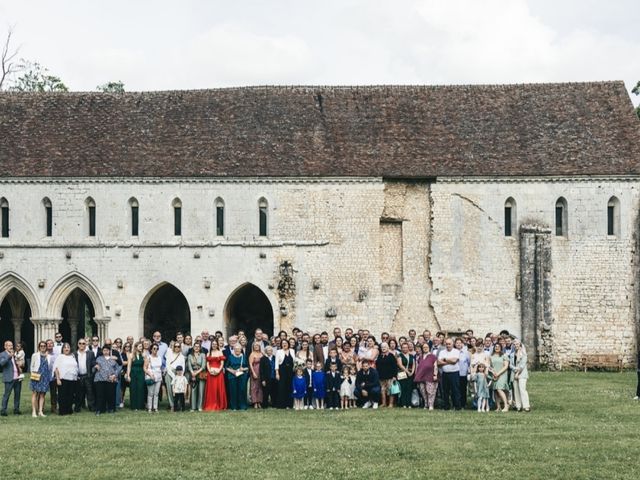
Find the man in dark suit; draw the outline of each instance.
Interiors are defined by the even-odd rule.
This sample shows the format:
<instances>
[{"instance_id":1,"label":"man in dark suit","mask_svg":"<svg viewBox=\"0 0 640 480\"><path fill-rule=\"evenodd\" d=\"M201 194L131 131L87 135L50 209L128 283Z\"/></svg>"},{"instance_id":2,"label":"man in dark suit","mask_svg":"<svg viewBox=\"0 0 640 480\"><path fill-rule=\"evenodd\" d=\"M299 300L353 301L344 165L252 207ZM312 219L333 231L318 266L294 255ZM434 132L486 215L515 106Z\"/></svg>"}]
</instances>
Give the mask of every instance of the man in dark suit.
<instances>
[{"instance_id":1,"label":"man in dark suit","mask_svg":"<svg viewBox=\"0 0 640 480\"><path fill-rule=\"evenodd\" d=\"M304 398L304 409L313 409L313 386L312 382L313 370L313 361L309 357L306 361L306 365L304 371L304 375L306 388L306 392Z\"/></svg>"},{"instance_id":2,"label":"man in dark suit","mask_svg":"<svg viewBox=\"0 0 640 480\"><path fill-rule=\"evenodd\" d=\"M356 378L355 396L358 400L358 403L364 408L372 407L376 409L380 400L380 396L381 390L379 376L376 370L370 367L370 362L366 359L362 359L362 369L357 373Z\"/></svg>"},{"instance_id":3,"label":"man in dark suit","mask_svg":"<svg viewBox=\"0 0 640 480\"><path fill-rule=\"evenodd\" d=\"M342 378L340 374L337 369L337 363L331 363L329 372L326 375L326 386L327 406L329 410L335 409L339 409L340 403L340 395L339 397L340 387L342 382Z\"/></svg>"},{"instance_id":4,"label":"man in dark suit","mask_svg":"<svg viewBox=\"0 0 640 480\"><path fill-rule=\"evenodd\" d=\"M93 380L93 372L96 362L96 358L92 350L87 348L88 347L84 339L78 340L78 348L74 356L78 365L78 380L76 383L76 390L74 394L74 408L75 412L80 412L82 407L85 407L88 403L88 408L91 412L95 410L95 400ZM85 397L87 403L85 403Z\"/></svg>"},{"instance_id":5,"label":"man in dark suit","mask_svg":"<svg viewBox=\"0 0 640 480\"><path fill-rule=\"evenodd\" d=\"M275 372L275 356L273 353L273 349L269 344L265 349L265 354L261 357L259 367L259 373L263 394L262 408L268 408L270 405L274 407L277 403L276 397L277 389L277 382Z\"/></svg>"},{"instance_id":6,"label":"man in dark suit","mask_svg":"<svg viewBox=\"0 0 640 480\"><path fill-rule=\"evenodd\" d=\"M4 394L2 400L2 406L0 412L0 416L7 416L8 403L12 390L14 394L14 414L20 415L20 398L22 382L20 369L17 364L15 358L15 353L13 349L13 343L8 340L4 342L4 350L0 355L0 369L2 369L2 377L4 385Z\"/></svg>"}]
</instances>

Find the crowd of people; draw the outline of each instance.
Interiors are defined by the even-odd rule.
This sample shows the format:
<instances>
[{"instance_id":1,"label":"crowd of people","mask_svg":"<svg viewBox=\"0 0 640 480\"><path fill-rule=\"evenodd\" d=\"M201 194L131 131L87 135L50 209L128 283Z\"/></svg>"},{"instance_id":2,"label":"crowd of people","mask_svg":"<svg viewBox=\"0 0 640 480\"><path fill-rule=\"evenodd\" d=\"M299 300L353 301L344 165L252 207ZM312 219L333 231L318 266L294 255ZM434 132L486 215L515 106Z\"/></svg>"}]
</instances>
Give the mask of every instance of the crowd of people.
<instances>
[{"instance_id":1,"label":"crowd of people","mask_svg":"<svg viewBox=\"0 0 640 480\"><path fill-rule=\"evenodd\" d=\"M10 397L13 392L14 413L19 414L22 383L28 381L32 394L32 417L45 417L45 396L49 393L51 413L67 415L87 409L97 414L112 413L125 406L125 392L129 391L128 408L157 414L162 397L166 397L169 411L243 410L249 408L336 409L393 407L456 410L472 408L479 412L516 410L529 412L527 353L521 342L507 331L476 337L471 329L454 338L438 331L434 336L426 329L420 336L413 329L398 338L385 332L377 340L367 329L357 330L335 327L331 340L327 331L311 335L295 327L290 334L283 330L271 338L258 328L250 339L242 330L225 339L221 331L211 335L206 330L196 337L179 332L167 344L158 330L149 338L105 339L104 343L96 336L80 339L74 352L58 332L52 340L40 341L29 362L22 347L6 340L0 361L5 388L0 415L6 416Z\"/></svg>"}]
</instances>

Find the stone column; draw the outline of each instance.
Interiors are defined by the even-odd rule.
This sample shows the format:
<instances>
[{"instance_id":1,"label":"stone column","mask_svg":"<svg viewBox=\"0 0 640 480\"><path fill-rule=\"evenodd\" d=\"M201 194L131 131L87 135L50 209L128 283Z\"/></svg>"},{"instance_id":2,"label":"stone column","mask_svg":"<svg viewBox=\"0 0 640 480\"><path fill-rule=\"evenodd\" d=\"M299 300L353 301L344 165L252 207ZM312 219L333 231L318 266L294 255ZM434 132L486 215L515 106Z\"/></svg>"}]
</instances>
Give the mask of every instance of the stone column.
<instances>
[{"instance_id":1,"label":"stone column","mask_svg":"<svg viewBox=\"0 0 640 480\"><path fill-rule=\"evenodd\" d=\"M528 353L530 363L534 366L546 366L550 368L555 368L551 328L553 322L551 296L552 292L551 275L552 267L551 244L551 229L545 226L533 225L520 225L520 275L522 340Z\"/></svg>"},{"instance_id":2,"label":"stone column","mask_svg":"<svg viewBox=\"0 0 640 480\"><path fill-rule=\"evenodd\" d=\"M23 319L14 317L10 319L13 324L14 328L14 344L18 344L22 339L21 330Z\"/></svg>"},{"instance_id":3,"label":"stone column","mask_svg":"<svg viewBox=\"0 0 640 480\"><path fill-rule=\"evenodd\" d=\"M94 318L98 328L98 335L102 343L109 335L109 331L108 326L111 320L111 317L104 317L102 318Z\"/></svg>"},{"instance_id":4,"label":"stone column","mask_svg":"<svg viewBox=\"0 0 640 480\"><path fill-rule=\"evenodd\" d=\"M35 340L36 348L38 342L42 340L45 341L49 339L54 339L55 333L59 330L59 326L63 319L61 318L32 318L31 320L34 325L35 336Z\"/></svg>"}]
</instances>

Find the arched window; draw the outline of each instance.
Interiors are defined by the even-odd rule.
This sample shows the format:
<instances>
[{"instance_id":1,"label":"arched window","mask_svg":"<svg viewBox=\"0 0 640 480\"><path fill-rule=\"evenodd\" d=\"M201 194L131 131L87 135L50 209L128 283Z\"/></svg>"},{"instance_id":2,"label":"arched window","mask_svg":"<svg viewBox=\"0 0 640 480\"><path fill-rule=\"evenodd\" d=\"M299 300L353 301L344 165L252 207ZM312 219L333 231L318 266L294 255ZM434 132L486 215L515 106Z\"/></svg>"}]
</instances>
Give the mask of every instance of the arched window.
<instances>
[{"instance_id":1,"label":"arched window","mask_svg":"<svg viewBox=\"0 0 640 480\"><path fill-rule=\"evenodd\" d=\"M42 201L43 206L45 211L45 220L46 236L51 238L52 234L53 225L52 220L52 204L49 198L45 197Z\"/></svg>"},{"instance_id":2,"label":"arched window","mask_svg":"<svg viewBox=\"0 0 640 480\"><path fill-rule=\"evenodd\" d=\"M556 236L561 236L568 237L568 208L566 199L564 197L560 197L557 201L555 207L555 218Z\"/></svg>"},{"instance_id":3,"label":"arched window","mask_svg":"<svg viewBox=\"0 0 640 480\"><path fill-rule=\"evenodd\" d=\"M139 203L135 197L131 197L128 202L130 207L131 213L131 236L138 236L139 230Z\"/></svg>"},{"instance_id":4,"label":"arched window","mask_svg":"<svg viewBox=\"0 0 640 480\"><path fill-rule=\"evenodd\" d=\"M513 198L509 197L505 202L504 211L504 216L505 236L509 237L513 236L513 230L516 229L517 230L516 202Z\"/></svg>"},{"instance_id":5,"label":"arched window","mask_svg":"<svg viewBox=\"0 0 640 480\"><path fill-rule=\"evenodd\" d=\"M0 200L1 218L1 234L3 238L9 238L9 204L6 198L2 197Z\"/></svg>"},{"instance_id":6,"label":"arched window","mask_svg":"<svg viewBox=\"0 0 640 480\"><path fill-rule=\"evenodd\" d=\"M181 216L182 204L180 198L175 198L172 203L173 208L174 212L174 236L181 236Z\"/></svg>"},{"instance_id":7,"label":"arched window","mask_svg":"<svg viewBox=\"0 0 640 480\"><path fill-rule=\"evenodd\" d=\"M224 202L222 198L218 197L215 201L215 208L216 214L215 218L216 226L216 236L224 236L224 213L225 207Z\"/></svg>"},{"instance_id":8,"label":"arched window","mask_svg":"<svg viewBox=\"0 0 640 480\"><path fill-rule=\"evenodd\" d=\"M88 197L85 202L87 210L88 220L88 226L89 236L92 237L96 236L96 204L94 200L90 197Z\"/></svg>"},{"instance_id":9,"label":"arched window","mask_svg":"<svg viewBox=\"0 0 640 480\"><path fill-rule=\"evenodd\" d=\"M620 237L620 203L617 197L613 196L609 199L607 206L607 235L611 236Z\"/></svg>"},{"instance_id":10,"label":"arched window","mask_svg":"<svg viewBox=\"0 0 640 480\"><path fill-rule=\"evenodd\" d=\"M267 236L268 230L268 203L265 198L261 198L258 203L259 209L259 236Z\"/></svg>"}]
</instances>

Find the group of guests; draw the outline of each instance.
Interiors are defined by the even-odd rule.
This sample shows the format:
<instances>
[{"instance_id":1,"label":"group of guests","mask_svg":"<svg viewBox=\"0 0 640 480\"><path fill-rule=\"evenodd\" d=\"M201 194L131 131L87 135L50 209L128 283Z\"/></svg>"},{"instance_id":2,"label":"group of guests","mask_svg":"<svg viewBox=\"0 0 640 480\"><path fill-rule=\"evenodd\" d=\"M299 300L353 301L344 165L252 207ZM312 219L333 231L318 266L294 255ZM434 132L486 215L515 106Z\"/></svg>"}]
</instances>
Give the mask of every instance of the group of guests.
<instances>
[{"instance_id":1,"label":"group of guests","mask_svg":"<svg viewBox=\"0 0 640 480\"><path fill-rule=\"evenodd\" d=\"M129 408L157 413L162 396L166 396L170 411L243 410L249 408L335 409L392 407L460 410L470 405L479 411L508 411L511 406L529 412L527 354L522 342L506 331L477 338L471 330L452 339L439 331L434 335L427 329L419 336L413 329L399 339L383 331L379 342L367 329L357 330L335 327L331 341L327 332L312 335L295 328L290 335L284 331L271 338L258 328L250 339L242 330L225 340L221 331L211 335L206 330L196 337L179 332L167 345L157 330L150 338L105 340L103 345L97 336L79 339L75 352L59 332L53 340L41 341L29 364L33 417L44 417L45 394L50 393L51 412L66 415L88 409L99 415L124 407L126 390L129 390ZM14 413L19 414L19 397L26 367L23 351L8 340L0 357L5 386L1 414L6 416L10 394L14 394Z\"/></svg>"}]
</instances>

